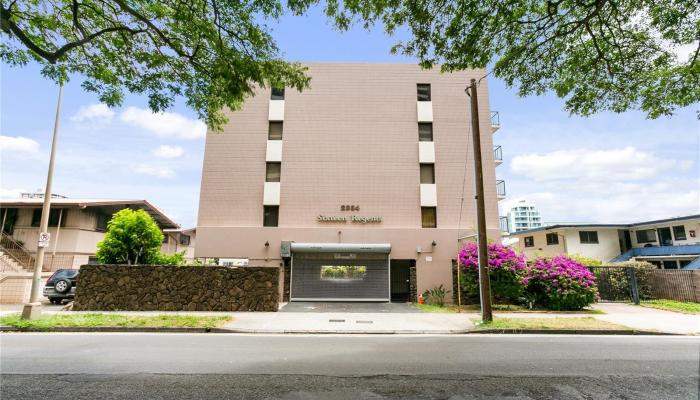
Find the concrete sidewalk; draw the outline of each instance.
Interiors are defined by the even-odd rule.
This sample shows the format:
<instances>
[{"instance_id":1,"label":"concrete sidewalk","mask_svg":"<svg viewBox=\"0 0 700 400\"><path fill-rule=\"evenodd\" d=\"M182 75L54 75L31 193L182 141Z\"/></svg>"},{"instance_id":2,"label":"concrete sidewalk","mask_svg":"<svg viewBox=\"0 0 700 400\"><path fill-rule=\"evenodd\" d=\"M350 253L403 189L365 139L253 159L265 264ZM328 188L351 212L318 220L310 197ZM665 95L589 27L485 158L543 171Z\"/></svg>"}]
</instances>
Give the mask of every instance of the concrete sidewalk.
<instances>
[{"instance_id":1,"label":"concrete sidewalk","mask_svg":"<svg viewBox=\"0 0 700 400\"><path fill-rule=\"evenodd\" d=\"M596 309L603 310L606 314L602 315L593 315L597 319L630 327L631 328L643 330L653 330L661 332L681 334L700 334L700 315L685 314L677 312L668 311L622 303L599 303L592 306Z\"/></svg>"}]
</instances>

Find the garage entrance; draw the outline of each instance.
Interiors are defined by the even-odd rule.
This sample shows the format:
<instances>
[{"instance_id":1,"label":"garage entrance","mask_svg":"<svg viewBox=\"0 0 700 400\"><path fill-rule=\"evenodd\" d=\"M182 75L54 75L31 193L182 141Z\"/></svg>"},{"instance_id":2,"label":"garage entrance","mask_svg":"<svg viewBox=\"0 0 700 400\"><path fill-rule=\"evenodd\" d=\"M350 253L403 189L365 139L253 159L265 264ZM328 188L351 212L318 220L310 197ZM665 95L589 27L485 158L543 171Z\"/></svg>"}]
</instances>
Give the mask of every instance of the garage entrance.
<instances>
[{"instance_id":1,"label":"garage entrance","mask_svg":"<svg viewBox=\"0 0 700 400\"><path fill-rule=\"evenodd\" d=\"M391 248L389 244L362 244L326 243L321 244L303 243L291 243L292 256L290 294L290 301L390 301L389 266L389 253Z\"/></svg>"}]
</instances>

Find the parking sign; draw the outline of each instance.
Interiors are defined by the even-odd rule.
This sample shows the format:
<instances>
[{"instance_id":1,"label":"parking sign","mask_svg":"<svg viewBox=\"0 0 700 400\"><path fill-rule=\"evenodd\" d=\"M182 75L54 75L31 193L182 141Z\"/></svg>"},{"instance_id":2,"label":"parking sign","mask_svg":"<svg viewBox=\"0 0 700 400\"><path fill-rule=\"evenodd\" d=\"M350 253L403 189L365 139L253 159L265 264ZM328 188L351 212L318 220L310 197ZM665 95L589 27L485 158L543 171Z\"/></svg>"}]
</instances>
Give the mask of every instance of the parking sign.
<instances>
[{"instance_id":1,"label":"parking sign","mask_svg":"<svg viewBox=\"0 0 700 400\"><path fill-rule=\"evenodd\" d=\"M50 237L50 233L46 232L42 232L39 236L38 246L41 247L46 247L49 245Z\"/></svg>"}]
</instances>

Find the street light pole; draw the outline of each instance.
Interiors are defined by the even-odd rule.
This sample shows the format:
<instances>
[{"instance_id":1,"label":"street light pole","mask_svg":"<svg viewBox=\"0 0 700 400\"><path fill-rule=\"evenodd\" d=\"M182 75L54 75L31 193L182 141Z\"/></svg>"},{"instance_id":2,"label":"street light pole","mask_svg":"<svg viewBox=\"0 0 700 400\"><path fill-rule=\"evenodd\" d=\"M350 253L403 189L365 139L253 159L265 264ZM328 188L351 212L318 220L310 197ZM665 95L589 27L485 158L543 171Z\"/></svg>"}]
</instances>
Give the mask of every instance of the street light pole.
<instances>
[{"instance_id":1,"label":"street light pole","mask_svg":"<svg viewBox=\"0 0 700 400\"><path fill-rule=\"evenodd\" d=\"M489 322L493 320L491 303L491 296L489 272L488 267L488 249L486 225L484 184L481 147L477 91L477 85L475 79L471 79L471 83L469 87L469 95L471 99L471 116L474 153L477 217L477 236L479 269L480 299L483 322Z\"/></svg>"},{"instance_id":2,"label":"street light pole","mask_svg":"<svg viewBox=\"0 0 700 400\"><path fill-rule=\"evenodd\" d=\"M52 190L52 183L59 125L63 87L62 80L59 84L59 92L53 133L49 164L40 223L40 237L38 242L33 275L32 282L30 299L29 303L24 305L22 315L22 319L34 319L41 315L41 303L39 300L39 291L41 283L41 273L43 268L44 252L48 244L48 240L42 242L41 237L43 233L48 233L48 226L51 202Z\"/></svg>"}]
</instances>

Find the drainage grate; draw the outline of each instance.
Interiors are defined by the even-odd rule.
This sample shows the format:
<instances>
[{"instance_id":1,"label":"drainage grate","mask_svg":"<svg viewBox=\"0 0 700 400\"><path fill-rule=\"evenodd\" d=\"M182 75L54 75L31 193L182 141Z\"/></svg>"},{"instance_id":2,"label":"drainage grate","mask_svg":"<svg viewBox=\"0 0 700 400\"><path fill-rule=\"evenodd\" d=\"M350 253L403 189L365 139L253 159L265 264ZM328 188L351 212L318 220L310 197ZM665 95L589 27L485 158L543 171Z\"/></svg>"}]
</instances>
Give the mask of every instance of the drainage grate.
<instances>
[{"instance_id":1,"label":"drainage grate","mask_svg":"<svg viewBox=\"0 0 700 400\"><path fill-rule=\"evenodd\" d=\"M329 323L330 322L340 323L345 322L345 319L329 319Z\"/></svg>"}]
</instances>

